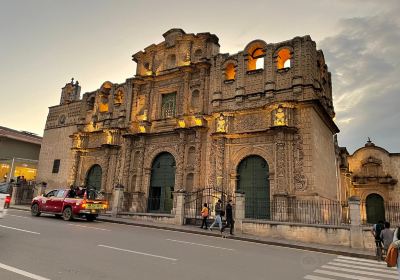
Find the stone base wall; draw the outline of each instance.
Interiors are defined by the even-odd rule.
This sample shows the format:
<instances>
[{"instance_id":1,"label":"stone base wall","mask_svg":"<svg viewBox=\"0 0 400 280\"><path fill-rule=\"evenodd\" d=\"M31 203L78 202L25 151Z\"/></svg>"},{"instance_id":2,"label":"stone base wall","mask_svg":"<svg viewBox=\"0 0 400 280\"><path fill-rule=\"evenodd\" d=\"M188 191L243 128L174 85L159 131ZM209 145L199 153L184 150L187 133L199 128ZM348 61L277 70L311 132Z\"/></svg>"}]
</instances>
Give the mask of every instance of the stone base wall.
<instances>
[{"instance_id":1,"label":"stone base wall","mask_svg":"<svg viewBox=\"0 0 400 280\"><path fill-rule=\"evenodd\" d=\"M250 221L243 221L242 226L243 233L248 234L265 237L269 237L279 239L285 239L291 241L295 241L328 245L350 246L350 231L349 227L328 226L324 226L300 224L292 224L279 222L257 221L258 222Z\"/></svg>"},{"instance_id":2,"label":"stone base wall","mask_svg":"<svg viewBox=\"0 0 400 280\"><path fill-rule=\"evenodd\" d=\"M128 218L131 220L141 222L149 222L161 224L175 224L175 215L167 214L162 214L142 213L127 213L122 212L118 214L119 217Z\"/></svg>"}]
</instances>

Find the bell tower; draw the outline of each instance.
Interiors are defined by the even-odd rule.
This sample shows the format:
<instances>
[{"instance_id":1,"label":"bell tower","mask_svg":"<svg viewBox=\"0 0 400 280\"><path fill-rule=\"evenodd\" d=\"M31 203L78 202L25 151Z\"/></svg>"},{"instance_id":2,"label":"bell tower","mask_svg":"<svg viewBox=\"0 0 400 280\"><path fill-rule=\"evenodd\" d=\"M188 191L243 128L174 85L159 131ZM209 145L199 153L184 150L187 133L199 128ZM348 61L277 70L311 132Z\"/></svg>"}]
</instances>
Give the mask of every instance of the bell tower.
<instances>
[{"instance_id":1,"label":"bell tower","mask_svg":"<svg viewBox=\"0 0 400 280\"><path fill-rule=\"evenodd\" d=\"M64 105L75 101L79 101L80 99L80 94L81 88L78 81L77 80L74 84L74 77L73 79L72 77L71 82L67 83L62 89L61 97L60 101L60 105Z\"/></svg>"}]
</instances>

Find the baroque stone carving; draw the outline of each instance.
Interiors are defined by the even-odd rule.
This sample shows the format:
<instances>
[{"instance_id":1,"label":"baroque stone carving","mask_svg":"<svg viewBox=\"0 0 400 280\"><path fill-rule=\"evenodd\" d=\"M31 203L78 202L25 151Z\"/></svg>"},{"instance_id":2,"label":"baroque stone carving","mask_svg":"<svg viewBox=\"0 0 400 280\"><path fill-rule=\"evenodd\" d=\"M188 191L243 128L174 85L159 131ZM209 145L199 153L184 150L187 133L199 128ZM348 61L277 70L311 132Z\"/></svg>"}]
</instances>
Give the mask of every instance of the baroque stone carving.
<instances>
[{"instance_id":1,"label":"baroque stone carving","mask_svg":"<svg viewBox=\"0 0 400 280\"><path fill-rule=\"evenodd\" d=\"M300 134L296 134L294 137L293 150L294 148L294 176L295 186L294 186L296 191L305 191L307 188L307 181L305 176L303 172L303 163L304 165L303 159L304 161L303 144L302 139Z\"/></svg>"}]
</instances>

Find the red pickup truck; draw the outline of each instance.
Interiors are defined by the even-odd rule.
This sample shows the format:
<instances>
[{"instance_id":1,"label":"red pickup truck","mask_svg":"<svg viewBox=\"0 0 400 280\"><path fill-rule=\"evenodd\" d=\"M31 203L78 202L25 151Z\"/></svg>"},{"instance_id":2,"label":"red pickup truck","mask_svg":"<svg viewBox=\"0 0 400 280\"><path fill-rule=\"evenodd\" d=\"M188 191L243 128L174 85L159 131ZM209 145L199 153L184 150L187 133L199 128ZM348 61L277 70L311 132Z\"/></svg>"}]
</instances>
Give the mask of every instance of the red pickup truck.
<instances>
[{"instance_id":1,"label":"red pickup truck","mask_svg":"<svg viewBox=\"0 0 400 280\"><path fill-rule=\"evenodd\" d=\"M90 190L82 189L78 194L76 191L67 189L52 190L46 194L33 198L31 206L31 215L40 217L41 213L54 214L62 218L67 221L77 217L84 217L89 221L94 221L98 215L105 212L108 207L107 201L104 200L101 194L94 190Z\"/></svg>"}]
</instances>

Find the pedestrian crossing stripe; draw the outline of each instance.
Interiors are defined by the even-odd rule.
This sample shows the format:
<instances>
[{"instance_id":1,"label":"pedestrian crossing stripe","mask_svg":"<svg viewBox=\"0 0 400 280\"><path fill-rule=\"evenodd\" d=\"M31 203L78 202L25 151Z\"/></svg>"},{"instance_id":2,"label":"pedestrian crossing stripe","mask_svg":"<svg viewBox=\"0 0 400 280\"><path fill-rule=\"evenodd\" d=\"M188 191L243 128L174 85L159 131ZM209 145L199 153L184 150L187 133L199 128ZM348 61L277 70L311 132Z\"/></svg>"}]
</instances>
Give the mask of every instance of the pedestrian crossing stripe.
<instances>
[{"instance_id":1,"label":"pedestrian crossing stripe","mask_svg":"<svg viewBox=\"0 0 400 280\"><path fill-rule=\"evenodd\" d=\"M313 273L304 277L304 279L311 280L335 280L344 279L367 280L376 280L395 279L399 279L398 273L396 268L388 268L385 262L379 262L374 260L370 260L352 257L339 256L333 260L313 271Z\"/></svg>"}]
</instances>

